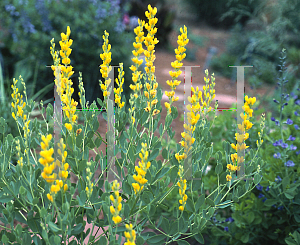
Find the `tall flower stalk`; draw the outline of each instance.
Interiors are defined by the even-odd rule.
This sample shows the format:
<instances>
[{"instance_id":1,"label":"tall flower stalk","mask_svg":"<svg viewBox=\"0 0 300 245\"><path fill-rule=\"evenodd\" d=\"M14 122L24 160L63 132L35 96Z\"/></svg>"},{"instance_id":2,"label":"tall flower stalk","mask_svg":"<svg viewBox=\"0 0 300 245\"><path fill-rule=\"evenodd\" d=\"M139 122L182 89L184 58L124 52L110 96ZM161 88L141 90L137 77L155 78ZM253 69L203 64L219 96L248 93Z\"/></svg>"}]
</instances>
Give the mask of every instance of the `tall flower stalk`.
<instances>
[{"instance_id":1,"label":"tall flower stalk","mask_svg":"<svg viewBox=\"0 0 300 245\"><path fill-rule=\"evenodd\" d=\"M242 152L249 147L243 142L249 138L249 133L245 132L250 129L254 125L246 118L250 118L252 117L253 109L250 108L251 104L252 106L256 101L256 97L250 98L249 99L247 95L245 97L245 102L243 107L244 113L245 114L241 113L240 115L243 120L242 124L238 124L238 128L241 133L242 134L238 133L235 134L235 138L238 142L235 144L231 143L231 147L237 152L233 154L231 154L231 158L232 164L227 164L227 168L231 174L227 174L226 179L229 182L232 178L232 173L236 171L240 170L240 164L244 162L244 158L243 156L239 156L241 152ZM260 142L256 144L262 144L263 140L262 141L261 137L259 132L260 140Z\"/></svg>"},{"instance_id":2,"label":"tall flower stalk","mask_svg":"<svg viewBox=\"0 0 300 245\"><path fill-rule=\"evenodd\" d=\"M172 91L170 92L165 91L166 96L169 98L169 103L165 101L165 106L168 111L168 114L172 113L171 112L171 106L174 101L178 101L179 97L174 98L176 86L177 87L182 82L177 80L179 75L182 73L180 69L183 65L182 61L186 56L185 50L186 52L185 46L188 44L189 40L187 37L187 29L184 25L184 29L180 28L181 35L178 36L178 40L177 41L178 45L179 45L177 49L175 49L176 59L174 62L171 62L171 66L176 70L174 71L170 71L169 73L172 78L172 81L167 80L166 83L170 86Z\"/></svg>"},{"instance_id":3,"label":"tall flower stalk","mask_svg":"<svg viewBox=\"0 0 300 245\"><path fill-rule=\"evenodd\" d=\"M139 166L135 166L135 169L137 173L137 175L133 175L133 179L137 182L132 184L134 191L136 195L140 194L144 187L144 186L148 181L145 177L147 171L151 165L151 163L149 162L147 162L149 154L149 153L147 150L147 143L142 143L142 149L140 153L139 152L139 156L141 159L140 163L139 161Z\"/></svg>"},{"instance_id":4,"label":"tall flower stalk","mask_svg":"<svg viewBox=\"0 0 300 245\"><path fill-rule=\"evenodd\" d=\"M104 99L105 101L105 105L106 105L107 100L110 93L107 89L111 82L111 81L110 77L108 80L108 75L112 68L110 65L111 59L111 54L110 49L111 51L111 46L109 43L108 36L109 38L109 33L105 30L103 37L104 42L102 46L103 52L104 53L100 54L100 58L102 59L103 63L101 66L100 73L101 71L102 76L105 80L104 85L101 80L98 82L102 82L100 84L101 89L103 92Z\"/></svg>"},{"instance_id":5,"label":"tall flower stalk","mask_svg":"<svg viewBox=\"0 0 300 245\"><path fill-rule=\"evenodd\" d=\"M144 52L146 63L145 71L147 76L146 81L144 93L147 99L147 107L143 109L153 116L157 115L160 111L156 109L152 111L153 107L157 104L158 100L156 98L158 84L156 81L154 73L155 73L155 67L153 64L156 58L154 54L155 50L155 46L159 41L154 36L157 31L155 24L157 23L158 19L154 17L158 11L156 7L152 8L151 5L148 5L148 11L145 12L145 14L148 19L148 23L145 24L145 28L147 29L148 33L144 40L144 44L145 44L147 48Z\"/></svg>"},{"instance_id":6,"label":"tall flower stalk","mask_svg":"<svg viewBox=\"0 0 300 245\"><path fill-rule=\"evenodd\" d=\"M76 108L78 104L73 98L71 98L75 88L72 88L73 83L70 78L74 73L73 68L74 67L70 66L71 61L69 57L71 53L72 49L69 49L73 42L73 40L69 38L71 33L69 25L66 34L61 33L61 41L59 42L61 49L59 53L61 58L58 58L58 53L54 50L55 46L54 39L50 40L52 45L50 48L50 52L53 58L54 64L51 68L54 72L55 78L59 77L61 82L60 87L56 78L55 81L58 93L61 97L61 101L64 103L63 109L65 117L70 121L64 125L71 134L73 127L79 117L76 114ZM57 74L57 72L60 68L60 74ZM62 64L59 63L61 59Z\"/></svg>"}]
</instances>

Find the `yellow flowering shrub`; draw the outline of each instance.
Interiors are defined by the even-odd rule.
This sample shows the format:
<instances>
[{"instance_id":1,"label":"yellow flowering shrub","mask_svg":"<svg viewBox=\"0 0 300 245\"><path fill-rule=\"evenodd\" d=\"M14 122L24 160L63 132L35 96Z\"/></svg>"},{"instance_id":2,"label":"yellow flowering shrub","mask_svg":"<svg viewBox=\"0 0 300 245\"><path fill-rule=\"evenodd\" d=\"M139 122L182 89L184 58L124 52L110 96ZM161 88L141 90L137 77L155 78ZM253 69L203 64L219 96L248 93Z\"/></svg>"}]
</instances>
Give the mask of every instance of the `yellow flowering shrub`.
<instances>
[{"instance_id":1,"label":"yellow flowering shrub","mask_svg":"<svg viewBox=\"0 0 300 245\"><path fill-rule=\"evenodd\" d=\"M100 113L95 101L90 105L86 103L84 86L81 73L79 73L79 102L84 110L84 125L78 125L77 102L71 97L74 91L72 77L74 73L71 60L71 28L67 26L67 32L61 34L60 51L55 51L55 44L52 38L50 51L54 63L52 67L57 92L62 102L63 117L61 122L56 122L62 137L56 142L57 138L49 124L53 115L53 106L49 104L46 111L47 115L46 127L42 128L40 122L30 119L33 101L27 103L26 86L22 96L16 87L17 79L12 82L12 115L19 127L20 137L14 139L10 134L2 137L0 156L1 167L0 176L0 202L7 204L3 211L5 225L11 224L15 218L29 227L5 228L1 241L16 241L20 244L30 243L32 238L36 244L72 244L83 244L86 238L89 244L121 244L122 237L126 240L125 245L140 244L166 244L179 239L181 235L202 237L201 233L216 210L230 205L240 197L240 192L232 194L232 189L238 184L246 194L243 181L233 179L232 173L237 170L235 163L240 161L236 155L231 155L232 162L227 164L230 175L222 169L226 163L219 159L215 172L218 177L218 188L206 197L201 177L207 164L213 153L213 145L207 146L210 141L209 122L206 116L213 113L210 104L215 96L214 73L209 80L207 69L203 90L192 88L193 95L188 98L187 119L176 151L161 146L162 139L166 133L172 139L175 133L169 126L178 115L177 109L171 104L179 98L174 96L176 87L182 82L177 79L181 73L187 45L189 41L187 27L180 28L181 33L178 37L178 46L175 50L176 60L170 64L173 70L169 72L172 80L165 81L172 90L165 92L169 99L165 104L167 115L163 124L158 125L163 108L161 102L163 92L159 89L155 74L155 46L158 42L156 36L157 8L149 6L145 14L147 22L139 20L139 25L134 31L136 35L131 68L132 78L129 113L125 112L125 104L122 100L124 78L123 63L118 70L118 76L115 80L118 87L111 90L111 46L109 42L109 33L104 31L100 70L104 81L99 84L104 95L104 101L98 100L102 110L106 110L105 119L109 125L114 123L115 127L108 130L105 141L97 132L99 125L97 117ZM248 130L252 124L247 120L253 113L250 107L256 99L246 97L244 108L246 114L241 128ZM252 163L255 170L247 176L255 176L251 186L258 183L259 169L256 162ZM159 211L167 206L170 197L175 208L166 216ZM107 156L94 150L103 142L107 145ZM250 137L250 134L236 135L236 139L240 142ZM104 178L106 164L114 180ZM157 231L160 236L143 232L148 227ZM113 113L108 110L111 100L114 96L115 108ZM18 163L15 167L10 161L13 154L18 156ZM141 55L145 56L145 71L138 70L142 62ZM246 144L231 145L235 149L245 149ZM69 182L71 173L78 178L76 183ZM103 229L102 235L92 235L96 229ZM95 159L89 157L90 149L96 153ZM97 168L101 169L100 177L94 178ZM163 162L156 159L159 154L164 158ZM93 227L84 232L87 223ZM229 156L229 147L225 147L225 152ZM159 133L159 137L153 135L157 129ZM35 149L40 149L40 155L36 154ZM130 123L129 129L125 128L126 123Z\"/></svg>"}]
</instances>

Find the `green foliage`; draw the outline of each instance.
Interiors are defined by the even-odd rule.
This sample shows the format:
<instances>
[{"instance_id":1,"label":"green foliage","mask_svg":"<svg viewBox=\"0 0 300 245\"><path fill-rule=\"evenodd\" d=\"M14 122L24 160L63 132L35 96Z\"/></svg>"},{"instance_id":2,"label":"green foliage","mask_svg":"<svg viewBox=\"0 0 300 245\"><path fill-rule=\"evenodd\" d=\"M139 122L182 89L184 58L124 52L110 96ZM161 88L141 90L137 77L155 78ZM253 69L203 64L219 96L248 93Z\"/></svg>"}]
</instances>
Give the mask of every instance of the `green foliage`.
<instances>
[{"instance_id":1,"label":"green foliage","mask_svg":"<svg viewBox=\"0 0 300 245\"><path fill-rule=\"evenodd\" d=\"M288 97L284 94L290 90L287 88L282 90L279 86L279 90L283 92L282 101L276 104L277 114L268 112L266 116L266 126L264 130L263 143L261 147L262 158L257 159L260 163L262 177L259 173L254 176L254 184L258 183L260 178L263 178L253 191L246 194L239 201L229 208L225 209L225 213L214 220L214 224L204 232L210 235L210 240L219 245L222 241L231 244L299 244L299 230L300 216L299 212L300 198L300 181L299 177L300 169L297 164L299 161L299 131L296 126L300 124L298 113L299 109L299 89L295 90ZM261 131L260 127L255 123L251 129L249 140L245 143L250 147L246 150L246 154L252 149L257 147L255 135ZM281 86L285 82L287 73L285 68L284 73L278 75ZM288 144L288 147L279 146L275 146L279 139ZM224 221L224 217L232 216L234 221ZM280 101L281 93L275 93L274 98ZM282 126L276 126L274 120L278 120ZM291 125L285 123L288 119L293 120ZM295 163L295 166L284 166L288 163ZM254 111L253 115L260 113L260 110ZM222 120L222 116L219 116L215 121ZM218 233L223 232L225 229L225 234L219 236ZM245 183L245 185L252 181L248 179ZM216 147L221 148L220 142ZM212 186L216 186L216 179ZM267 98L272 101L272 96ZM271 116L276 118L271 121ZM284 103L288 104L282 107Z\"/></svg>"},{"instance_id":2,"label":"green foliage","mask_svg":"<svg viewBox=\"0 0 300 245\"><path fill-rule=\"evenodd\" d=\"M221 0L206 1L196 0L185 0L190 6L190 10L196 13L199 20L204 20L208 24L212 26L221 27L219 26L228 28L235 24L238 20L239 22L244 23L249 19L249 15L254 12L255 8L259 1L255 0L246 0L248 1L236 0L227 1ZM221 17L231 9L231 8L239 7L243 9L243 12L240 12L239 16L229 16L222 18Z\"/></svg>"},{"instance_id":3,"label":"green foliage","mask_svg":"<svg viewBox=\"0 0 300 245\"><path fill-rule=\"evenodd\" d=\"M69 25L72 31L71 37L74 41L72 47L73 51L70 57L72 66L76 67L73 79L77 80L79 71L83 72L83 77L86 82L86 89L87 101L93 101L99 97L103 99L98 80L102 78L98 68L101 61L99 55L102 49L103 40L102 37L104 30L110 33L110 41L112 48L112 65L118 66L121 61L124 62L125 77L124 92L128 100L129 96L129 81L131 76L131 72L128 68L131 64L130 58L132 47L128 48L128 45L133 43L134 38L133 34L124 30L120 13L119 6L113 6L112 3L104 1L93 1L75 0L71 2L62 0L56 1L53 0L49 1L27 0L22 5L20 1L14 1L13 4L9 0L5 0L0 3L1 14L2 18L0 35L3 43L2 52L5 62L6 79L10 80L14 77L22 75L28 86L32 86L33 92L30 96L45 87L46 85L53 84L53 71L48 66L54 62L49 54L50 41L53 37L57 43L60 39L60 33L65 31L66 26ZM48 88L47 94L41 99L45 100L53 97L53 90ZM77 86L75 86L74 99L78 102ZM35 75L35 68L39 69ZM37 82L33 83L34 78ZM20 67L23 71L19 71Z\"/></svg>"},{"instance_id":4,"label":"green foliage","mask_svg":"<svg viewBox=\"0 0 300 245\"><path fill-rule=\"evenodd\" d=\"M176 241L180 244L188 244L185 237L193 237L200 242L204 240L201 234L205 228L212 225L211 220L216 212L238 202L242 197L250 191L253 184L252 179L245 183L235 179L227 183L225 178L227 173L224 164L229 161L231 148L229 142L233 142L232 129L223 135L228 138L211 142L213 138L212 132L218 130L213 128L215 113L210 112L195 124L194 141L187 160L191 171L179 177L179 166L185 162L178 160L176 153L183 154L184 148L177 143L168 144L162 140L167 133L168 141L173 139L175 134L170 126L179 113L174 106L165 119L165 123L158 126L160 115L154 116L145 110L148 100L143 94L133 101L136 122L132 123L131 119L125 111L125 107L116 107L114 113L106 108L111 101L97 100L106 110L103 116L109 125L116 122L118 131L108 130L107 135L115 136L114 140L108 139L104 141L97 131L99 124L96 118L99 114L98 110L88 111L97 107L95 102L83 111L84 125L73 124L71 129L67 129L65 124L68 120L65 113L61 125L61 137L66 146L64 155L67 165L62 165L78 180L72 182L66 177L67 190L56 189L60 182L53 186L45 180L44 175L49 172L51 167L45 161L59 165L56 160L60 153L56 148L56 139L46 141L42 136L53 135L53 106L49 103L46 110L46 117L41 121L35 120L30 122L27 136L20 130L17 137L7 133L7 121L0 117L0 202L5 205L0 205L1 220L4 224L0 239L5 243L30 243L31 235L28 228L41 237L44 244L66 244L69 238L73 238L73 244L82 243L89 234L89 244L120 244L126 228L125 224L132 224L137 236L137 244L141 244L145 241L150 244L164 244ZM136 174L145 171L135 166L137 159L151 164L143 176L146 180L141 191L136 194ZM112 177L122 182L121 202L119 198L113 199L111 195L117 196L108 180L103 178L107 167ZM187 200L183 211L179 209L180 204L179 199L185 197L179 193L178 177L185 178ZM260 159L251 161L251 169L245 177L253 177L256 185L260 180L260 172L258 165ZM94 237L90 234L93 230L83 231L87 223L99 228L109 227L101 237ZM116 202L120 202L122 206L118 213L122 220L120 225L115 225L113 218L117 211L110 206ZM36 103L26 98L24 113L30 117ZM108 149L106 155L93 149L102 142L106 144ZM152 109L162 110L161 104L162 92L157 90L157 103ZM13 228L15 219L28 227L20 230L20 226L7 232L7 225ZM113 155L117 170L111 172L109 150ZM206 181L208 177L217 179L216 185L207 187ZM18 118L15 122L18 127L23 126L26 119ZM213 157L217 165L206 175ZM98 167L101 172L97 180L93 175ZM146 228L155 229L158 234L152 232L142 233ZM14 156L20 161L16 166L11 163ZM218 141L222 147L215 151L213 146ZM89 151L96 153L95 159L89 159ZM224 125L229 129L233 121L229 120ZM161 151L164 162L156 159ZM32 149L40 149L44 151L39 155ZM159 137L153 134L157 127L160 133ZM53 161L51 151L44 148L55 149ZM83 130L79 136L76 131L79 127ZM250 156L253 160L254 151L250 151ZM292 195L293 185L287 194ZM123 126L131 122L129 129ZM40 238L32 238L39 244ZM94 183L92 192L90 183ZM60 169L53 169L59 174ZM98 218L102 211L103 218ZM116 117L108 117L111 113ZM111 142L115 147L112 151ZM116 234L120 235L117 242ZM46 157L44 161L39 156Z\"/></svg>"},{"instance_id":5,"label":"green foliage","mask_svg":"<svg viewBox=\"0 0 300 245\"><path fill-rule=\"evenodd\" d=\"M228 66L235 66L236 61L236 57L232 55L224 53L218 57L214 57L212 58L210 66L211 66L212 70L218 74L222 74L222 76L229 78L231 78L232 74L233 68Z\"/></svg>"}]
</instances>

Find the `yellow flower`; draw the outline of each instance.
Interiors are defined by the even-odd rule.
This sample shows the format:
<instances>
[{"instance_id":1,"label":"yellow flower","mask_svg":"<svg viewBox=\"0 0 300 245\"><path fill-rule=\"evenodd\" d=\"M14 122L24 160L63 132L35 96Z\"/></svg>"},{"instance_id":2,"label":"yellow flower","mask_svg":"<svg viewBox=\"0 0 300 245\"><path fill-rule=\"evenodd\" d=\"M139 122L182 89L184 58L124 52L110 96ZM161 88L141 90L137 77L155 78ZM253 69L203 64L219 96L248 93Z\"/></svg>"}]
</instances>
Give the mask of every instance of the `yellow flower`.
<instances>
[{"instance_id":1,"label":"yellow flower","mask_svg":"<svg viewBox=\"0 0 300 245\"><path fill-rule=\"evenodd\" d=\"M82 129L80 127L78 130L77 128L76 135L78 136L82 131Z\"/></svg>"},{"instance_id":2,"label":"yellow flower","mask_svg":"<svg viewBox=\"0 0 300 245\"><path fill-rule=\"evenodd\" d=\"M51 200L49 201L53 202L53 196L51 196L48 192L47 196L48 200Z\"/></svg>"},{"instance_id":3,"label":"yellow flower","mask_svg":"<svg viewBox=\"0 0 300 245\"><path fill-rule=\"evenodd\" d=\"M132 224L128 225L127 223L125 226L127 230L127 231L124 232L124 235L127 240L124 244L125 245L135 245L136 233L134 229L133 231L133 227Z\"/></svg>"},{"instance_id":4,"label":"yellow flower","mask_svg":"<svg viewBox=\"0 0 300 245\"><path fill-rule=\"evenodd\" d=\"M179 171L178 173L180 180L177 184L179 188L179 193L181 197L182 198L179 201L179 203L183 205L179 206L179 210L182 211L184 210L184 207L186 203L188 197L187 196L185 193L186 187L187 189L186 181L187 180L183 179L183 166L181 165L179 165Z\"/></svg>"},{"instance_id":5,"label":"yellow flower","mask_svg":"<svg viewBox=\"0 0 300 245\"><path fill-rule=\"evenodd\" d=\"M231 175L227 175L226 178L227 181L230 181L232 179Z\"/></svg>"},{"instance_id":6,"label":"yellow flower","mask_svg":"<svg viewBox=\"0 0 300 245\"><path fill-rule=\"evenodd\" d=\"M122 208L122 204L121 203L122 199L119 195L119 188L120 186L116 179L112 185L112 189L114 192L115 197L114 198L111 194L110 197L111 202L112 200L112 206L110 206L110 211L113 216L112 219L116 225L122 221L122 219L119 215L119 211L120 212Z\"/></svg>"},{"instance_id":7,"label":"yellow flower","mask_svg":"<svg viewBox=\"0 0 300 245\"><path fill-rule=\"evenodd\" d=\"M69 123L65 123L66 130L67 128L70 132L72 129L72 125Z\"/></svg>"}]
</instances>

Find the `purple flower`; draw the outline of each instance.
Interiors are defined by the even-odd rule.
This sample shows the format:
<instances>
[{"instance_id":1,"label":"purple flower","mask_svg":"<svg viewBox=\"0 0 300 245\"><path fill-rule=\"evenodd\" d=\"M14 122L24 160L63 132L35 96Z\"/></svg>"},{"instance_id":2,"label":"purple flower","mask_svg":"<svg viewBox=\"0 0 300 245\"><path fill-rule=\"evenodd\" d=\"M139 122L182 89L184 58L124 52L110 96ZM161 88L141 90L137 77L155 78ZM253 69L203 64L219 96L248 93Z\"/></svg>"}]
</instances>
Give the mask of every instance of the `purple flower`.
<instances>
[{"instance_id":1,"label":"purple flower","mask_svg":"<svg viewBox=\"0 0 300 245\"><path fill-rule=\"evenodd\" d=\"M264 202L268 199L266 198L265 198L261 201Z\"/></svg>"},{"instance_id":2,"label":"purple flower","mask_svg":"<svg viewBox=\"0 0 300 245\"><path fill-rule=\"evenodd\" d=\"M258 198L261 198L265 196L261 193L260 192Z\"/></svg>"},{"instance_id":3,"label":"purple flower","mask_svg":"<svg viewBox=\"0 0 300 245\"><path fill-rule=\"evenodd\" d=\"M275 118L273 117L270 118L272 119L270 120L275 121Z\"/></svg>"},{"instance_id":4,"label":"purple flower","mask_svg":"<svg viewBox=\"0 0 300 245\"><path fill-rule=\"evenodd\" d=\"M295 163L293 161L289 160L284 164L286 167L291 167L295 166Z\"/></svg>"},{"instance_id":5,"label":"purple flower","mask_svg":"<svg viewBox=\"0 0 300 245\"><path fill-rule=\"evenodd\" d=\"M275 141L273 144L273 146L281 146L282 142L282 140L278 140L280 141Z\"/></svg>"},{"instance_id":6,"label":"purple flower","mask_svg":"<svg viewBox=\"0 0 300 245\"><path fill-rule=\"evenodd\" d=\"M280 126L280 124L278 120L275 121L276 126Z\"/></svg>"},{"instance_id":7,"label":"purple flower","mask_svg":"<svg viewBox=\"0 0 300 245\"><path fill-rule=\"evenodd\" d=\"M282 145L282 148L288 148L288 144L286 143L282 143L281 147Z\"/></svg>"},{"instance_id":8,"label":"purple flower","mask_svg":"<svg viewBox=\"0 0 300 245\"><path fill-rule=\"evenodd\" d=\"M266 191L269 191L269 186L267 186L266 189Z\"/></svg>"},{"instance_id":9,"label":"purple flower","mask_svg":"<svg viewBox=\"0 0 300 245\"><path fill-rule=\"evenodd\" d=\"M291 134L287 140L288 141L294 141L295 140L295 136L294 138Z\"/></svg>"},{"instance_id":10,"label":"purple flower","mask_svg":"<svg viewBox=\"0 0 300 245\"><path fill-rule=\"evenodd\" d=\"M259 183L257 186L256 184L256 188L260 191L264 190L263 189L263 185L262 187Z\"/></svg>"},{"instance_id":11,"label":"purple flower","mask_svg":"<svg viewBox=\"0 0 300 245\"><path fill-rule=\"evenodd\" d=\"M278 159L279 157L280 159L281 155L280 153L275 153L273 156L273 157Z\"/></svg>"},{"instance_id":12,"label":"purple flower","mask_svg":"<svg viewBox=\"0 0 300 245\"><path fill-rule=\"evenodd\" d=\"M291 151L292 150L296 150L297 148L297 146L294 146L293 144L291 145L290 146Z\"/></svg>"},{"instance_id":13,"label":"purple flower","mask_svg":"<svg viewBox=\"0 0 300 245\"><path fill-rule=\"evenodd\" d=\"M278 207L278 210L283 210L284 208L285 207L282 206Z\"/></svg>"},{"instance_id":14,"label":"purple flower","mask_svg":"<svg viewBox=\"0 0 300 245\"><path fill-rule=\"evenodd\" d=\"M292 95L293 99L297 99L298 97L298 95L295 95L294 92L291 92L291 97Z\"/></svg>"},{"instance_id":15,"label":"purple flower","mask_svg":"<svg viewBox=\"0 0 300 245\"><path fill-rule=\"evenodd\" d=\"M234 221L235 220L231 217L228 218L224 221L226 222L230 222L230 223Z\"/></svg>"},{"instance_id":16,"label":"purple flower","mask_svg":"<svg viewBox=\"0 0 300 245\"><path fill-rule=\"evenodd\" d=\"M278 103L280 102L275 99L272 100L276 103Z\"/></svg>"},{"instance_id":17,"label":"purple flower","mask_svg":"<svg viewBox=\"0 0 300 245\"><path fill-rule=\"evenodd\" d=\"M287 119L286 124L291 125L293 124L293 121L291 119Z\"/></svg>"},{"instance_id":18,"label":"purple flower","mask_svg":"<svg viewBox=\"0 0 300 245\"><path fill-rule=\"evenodd\" d=\"M229 231L227 225L225 228L224 226L224 231L228 232Z\"/></svg>"},{"instance_id":19,"label":"purple flower","mask_svg":"<svg viewBox=\"0 0 300 245\"><path fill-rule=\"evenodd\" d=\"M296 105L300 105L300 100L296 100L295 103Z\"/></svg>"},{"instance_id":20,"label":"purple flower","mask_svg":"<svg viewBox=\"0 0 300 245\"><path fill-rule=\"evenodd\" d=\"M136 16L131 16L130 19L130 23L129 24L131 29L133 29L139 25L138 22L138 17Z\"/></svg>"},{"instance_id":21,"label":"purple flower","mask_svg":"<svg viewBox=\"0 0 300 245\"><path fill-rule=\"evenodd\" d=\"M299 126L298 125L294 125L294 127L297 131L299 128Z\"/></svg>"},{"instance_id":22,"label":"purple flower","mask_svg":"<svg viewBox=\"0 0 300 245\"><path fill-rule=\"evenodd\" d=\"M300 150L296 152L296 155L299 155L300 154Z\"/></svg>"},{"instance_id":23,"label":"purple flower","mask_svg":"<svg viewBox=\"0 0 300 245\"><path fill-rule=\"evenodd\" d=\"M299 116L298 112L296 111L294 112L295 116Z\"/></svg>"},{"instance_id":24,"label":"purple flower","mask_svg":"<svg viewBox=\"0 0 300 245\"><path fill-rule=\"evenodd\" d=\"M277 180L279 181L283 181L282 180L280 176L277 176ZM276 178L275 179L276 181Z\"/></svg>"}]
</instances>

